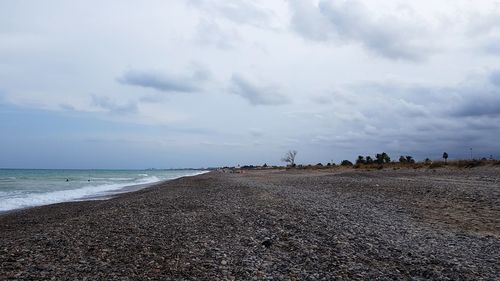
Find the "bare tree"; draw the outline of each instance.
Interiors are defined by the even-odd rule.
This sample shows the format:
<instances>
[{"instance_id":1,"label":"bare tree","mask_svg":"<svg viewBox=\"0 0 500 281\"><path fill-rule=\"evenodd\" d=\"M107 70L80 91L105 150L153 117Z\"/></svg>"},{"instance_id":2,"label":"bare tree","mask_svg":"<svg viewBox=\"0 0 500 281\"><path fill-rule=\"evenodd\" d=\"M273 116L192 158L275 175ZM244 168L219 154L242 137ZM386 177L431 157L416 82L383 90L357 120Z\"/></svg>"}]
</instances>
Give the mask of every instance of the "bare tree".
<instances>
[{"instance_id":1,"label":"bare tree","mask_svg":"<svg viewBox=\"0 0 500 281\"><path fill-rule=\"evenodd\" d=\"M446 152L444 152L442 157L444 160L446 165L448 157L448 153Z\"/></svg>"},{"instance_id":2,"label":"bare tree","mask_svg":"<svg viewBox=\"0 0 500 281\"><path fill-rule=\"evenodd\" d=\"M290 166L295 166L295 158L297 154L297 151L295 150L289 150L281 160L282 161L288 163L290 163Z\"/></svg>"}]
</instances>

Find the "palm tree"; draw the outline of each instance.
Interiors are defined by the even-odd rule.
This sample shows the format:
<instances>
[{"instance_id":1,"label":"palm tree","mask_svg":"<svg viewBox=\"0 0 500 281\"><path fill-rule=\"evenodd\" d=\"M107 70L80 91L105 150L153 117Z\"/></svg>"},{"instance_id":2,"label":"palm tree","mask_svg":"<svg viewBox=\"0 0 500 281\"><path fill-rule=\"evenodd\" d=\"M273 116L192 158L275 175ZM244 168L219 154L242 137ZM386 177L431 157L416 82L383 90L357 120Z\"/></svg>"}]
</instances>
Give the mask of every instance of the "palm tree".
<instances>
[{"instance_id":1,"label":"palm tree","mask_svg":"<svg viewBox=\"0 0 500 281\"><path fill-rule=\"evenodd\" d=\"M442 156L443 160L444 159L446 165L448 157L448 156L447 152L444 152Z\"/></svg>"}]
</instances>

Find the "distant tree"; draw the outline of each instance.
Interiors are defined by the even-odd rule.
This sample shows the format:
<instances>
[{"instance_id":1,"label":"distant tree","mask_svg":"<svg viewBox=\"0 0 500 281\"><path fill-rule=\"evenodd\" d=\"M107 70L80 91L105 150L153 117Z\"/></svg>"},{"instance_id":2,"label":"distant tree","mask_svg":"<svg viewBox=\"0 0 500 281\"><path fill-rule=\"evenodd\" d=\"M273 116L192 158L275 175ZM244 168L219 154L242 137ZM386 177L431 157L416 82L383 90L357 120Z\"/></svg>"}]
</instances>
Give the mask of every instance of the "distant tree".
<instances>
[{"instance_id":1,"label":"distant tree","mask_svg":"<svg viewBox=\"0 0 500 281\"><path fill-rule=\"evenodd\" d=\"M365 158L364 157L364 156L359 155L357 161L356 159L356 164L365 164L366 162Z\"/></svg>"},{"instance_id":2,"label":"distant tree","mask_svg":"<svg viewBox=\"0 0 500 281\"><path fill-rule=\"evenodd\" d=\"M443 160L444 159L446 165L448 157L448 153L446 152L444 152L442 156Z\"/></svg>"},{"instance_id":3,"label":"distant tree","mask_svg":"<svg viewBox=\"0 0 500 281\"><path fill-rule=\"evenodd\" d=\"M377 159L375 160L378 164L389 163L390 163L391 160L387 153L384 152L380 154L376 154L375 158Z\"/></svg>"},{"instance_id":4,"label":"distant tree","mask_svg":"<svg viewBox=\"0 0 500 281\"><path fill-rule=\"evenodd\" d=\"M295 159L298 152L295 150L289 150L281 160L282 161L290 164L290 166L294 167L295 165Z\"/></svg>"},{"instance_id":5,"label":"distant tree","mask_svg":"<svg viewBox=\"0 0 500 281\"><path fill-rule=\"evenodd\" d=\"M415 161L412 156L406 156L406 161L409 163L415 163Z\"/></svg>"},{"instance_id":6,"label":"distant tree","mask_svg":"<svg viewBox=\"0 0 500 281\"><path fill-rule=\"evenodd\" d=\"M343 160L341 163L342 166L353 166L353 163L351 161L347 160Z\"/></svg>"},{"instance_id":7,"label":"distant tree","mask_svg":"<svg viewBox=\"0 0 500 281\"><path fill-rule=\"evenodd\" d=\"M374 161L371 156L366 156L366 164L373 164L374 162Z\"/></svg>"},{"instance_id":8,"label":"distant tree","mask_svg":"<svg viewBox=\"0 0 500 281\"><path fill-rule=\"evenodd\" d=\"M316 163L316 166L320 166L320 167L324 165L322 163L318 163L317 165Z\"/></svg>"},{"instance_id":9,"label":"distant tree","mask_svg":"<svg viewBox=\"0 0 500 281\"><path fill-rule=\"evenodd\" d=\"M402 156L400 156L399 161L401 163L406 163L407 161L406 157Z\"/></svg>"},{"instance_id":10,"label":"distant tree","mask_svg":"<svg viewBox=\"0 0 500 281\"><path fill-rule=\"evenodd\" d=\"M327 166L330 167L331 165L331 163L327 163L326 167Z\"/></svg>"},{"instance_id":11,"label":"distant tree","mask_svg":"<svg viewBox=\"0 0 500 281\"><path fill-rule=\"evenodd\" d=\"M262 167L265 168L269 167L268 166L266 162Z\"/></svg>"},{"instance_id":12,"label":"distant tree","mask_svg":"<svg viewBox=\"0 0 500 281\"><path fill-rule=\"evenodd\" d=\"M387 153L383 152L382 154L382 158L384 163L390 163L391 160Z\"/></svg>"},{"instance_id":13,"label":"distant tree","mask_svg":"<svg viewBox=\"0 0 500 281\"><path fill-rule=\"evenodd\" d=\"M428 158L426 158L424 162L426 163L424 164L430 164L433 162Z\"/></svg>"}]
</instances>

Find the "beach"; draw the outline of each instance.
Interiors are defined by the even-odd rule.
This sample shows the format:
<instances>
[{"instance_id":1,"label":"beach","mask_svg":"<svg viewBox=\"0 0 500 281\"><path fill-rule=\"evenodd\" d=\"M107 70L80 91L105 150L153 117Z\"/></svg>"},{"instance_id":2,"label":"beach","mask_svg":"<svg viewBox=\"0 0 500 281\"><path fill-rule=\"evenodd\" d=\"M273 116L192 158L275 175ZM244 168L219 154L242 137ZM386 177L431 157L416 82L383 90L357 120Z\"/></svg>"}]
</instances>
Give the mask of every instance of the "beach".
<instances>
[{"instance_id":1,"label":"beach","mask_svg":"<svg viewBox=\"0 0 500 281\"><path fill-rule=\"evenodd\" d=\"M227 173L216 171L201 175L172 180L137 191L119 195L109 200L73 202L37 207L0 215L0 280L338 280L342 279L353 280L497 280L500 275L500 168L489 166L469 169L456 168L379 170L350 169L298 170L262 170Z\"/></svg>"}]
</instances>

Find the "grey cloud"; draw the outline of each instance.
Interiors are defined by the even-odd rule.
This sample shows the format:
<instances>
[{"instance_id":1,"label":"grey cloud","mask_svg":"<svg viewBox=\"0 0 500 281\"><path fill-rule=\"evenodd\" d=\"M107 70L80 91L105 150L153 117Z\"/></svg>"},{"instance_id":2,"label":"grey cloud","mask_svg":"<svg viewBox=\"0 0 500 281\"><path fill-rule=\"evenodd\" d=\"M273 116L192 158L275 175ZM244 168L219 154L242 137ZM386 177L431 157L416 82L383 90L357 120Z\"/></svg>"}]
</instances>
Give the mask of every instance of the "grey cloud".
<instances>
[{"instance_id":1,"label":"grey cloud","mask_svg":"<svg viewBox=\"0 0 500 281\"><path fill-rule=\"evenodd\" d=\"M490 42L486 43L483 49L486 53L493 55L500 55L500 44L497 42L500 42L500 39L498 39L493 42Z\"/></svg>"},{"instance_id":2,"label":"grey cloud","mask_svg":"<svg viewBox=\"0 0 500 281\"><path fill-rule=\"evenodd\" d=\"M69 104L60 104L59 106L62 110L69 111L74 111L76 110L75 107Z\"/></svg>"},{"instance_id":3,"label":"grey cloud","mask_svg":"<svg viewBox=\"0 0 500 281\"><path fill-rule=\"evenodd\" d=\"M311 101L319 105L327 105L332 104L332 99L331 97L323 96L314 96L310 98Z\"/></svg>"},{"instance_id":4,"label":"grey cloud","mask_svg":"<svg viewBox=\"0 0 500 281\"><path fill-rule=\"evenodd\" d=\"M229 147L243 147L247 146L247 145L243 143L239 143L221 142L223 143L219 142L203 141L198 144L205 146L212 146Z\"/></svg>"},{"instance_id":5,"label":"grey cloud","mask_svg":"<svg viewBox=\"0 0 500 281\"><path fill-rule=\"evenodd\" d=\"M329 25L328 21L321 13L319 9L308 1L298 0L290 0L289 4L292 11L291 26L293 30L302 36L308 39L320 41L324 41L328 40L329 34Z\"/></svg>"},{"instance_id":6,"label":"grey cloud","mask_svg":"<svg viewBox=\"0 0 500 281\"><path fill-rule=\"evenodd\" d=\"M5 100L5 93L1 88L0 90L0 104L2 104Z\"/></svg>"},{"instance_id":7,"label":"grey cloud","mask_svg":"<svg viewBox=\"0 0 500 281\"><path fill-rule=\"evenodd\" d=\"M490 73L487 77L486 82L472 85L467 85L453 89L453 91L458 95L458 101L454 107L453 107L451 112L453 116L464 117L474 117L489 116L500 117L500 71L497 70Z\"/></svg>"},{"instance_id":8,"label":"grey cloud","mask_svg":"<svg viewBox=\"0 0 500 281\"><path fill-rule=\"evenodd\" d=\"M353 93L359 94L362 93L366 96L365 101L372 100L373 107L391 107L391 112L399 114L397 116L416 117L435 117L446 118L492 116L500 116L500 91L499 87L500 77L500 73L494 71L493 73L479 77L472 83L461 83L457 85L448 87L434 87L422 85L409 85L394 83L371 83L363 84L352 87ZM367 111L370 117L380 116L380 111L375 110L373 111Z\"/></svg>"},{"instance_id":9,"label":"grey cloud","mask_svg":"<svg viewBox=\"0 0 500 281\"><path fill-rule=\"evenodd\" d=\"M353 96L352 93L347 93L341 90L337 89L333 89L329 91L318 95L314 95L310 97L310 101L316 104L326 106L334 104L337 105L347 105L345 106L355 105L357 102Z\"/></svg>"},{"instance_id":10,"label":"grey cloud","mask_svg":"<svg viewBox=\"0 0 500 281\"><path fill-rule=\"evenodd\" d=\"M196 39L197 43L204 45L212 45L218 48L223 49L230 49L234 47L236 42L242 41L238 33L235 29L231 27L227 28L223 28L213 21L205 20L201 20L198 25L196 33Z\"/></svg>"},{"instance_id":11,"label":"grey cloud","mask_svg":"<svg viewBox=\"0 0 500 281\"><path fill-rule=\"evenodd\" d=\"M456 116L468 117L487 116L500 116L500 92L495 95L481 95L471 96L467 97L464 101L453 114Z\"/></svg>"},{"instance_id":12,"label":"grey cloud","mask_svg":"<svg viewBox=\"0 0 500 281\"><path fill-rule=\"evenodd\" d=\"M247 80L241 76L236 74L232 76L231 83L231 91L247 100L251 104L256 106L259 105L279 105L286 104L290 102L288 98L277 92L274 88L270 87L264 87L255 85Z\"/></svg>"},{"instance_id":13,"label":"grey cloud","mask_svg":"<svg viewBox=\"0 0 500 281\"><path fill-rule=\"evenodd\" d=\"M469 147L474 147L478 156L500 153L496 140L500 135L500 96L500 89L495 84L496 73L476 77L475 81L466 81L450 87L437 87L421 85L407 85L395 82L362 84L357 87L351 85L347 89L357 101L363 101L348 107L336 107L335 103L329 106L328 119L332 121L331 125L326 124L321 136L316 136L311 140L315 143L345 148L355 154L361 147L366 151L387 151L391 156L412 155L419 159L438 157L444 151L453 152L455 158L463 157ZM362 122L341 118L347 112L349 117L361 113L368 117ZM330 126L335 133L328 135ZM312 115L302 119L313 120Z\"/></svg>"},{"instance_id":14,"label":"grey cloud","mask_svg":"<svg viewBox=\"0 0 500 281\"><path fill-rule=\"evenodd\" d=\"M255 128L251 128L249 131L250 134L255 137L261 137L265 134L264 133L261 129Z\"/></svg>"},{"instance_id":15,"label":"grey cloud","mask_svg":"<svg viewBox=\"0 0 500 281\"><path fill-rule=\"evenodd\" d=\"M108 97L95 95L91 96L92 101L92 105L93 105L114 114L128 114L137 112L138 110L137 104L132 102L128 102L123 104L118 103L114 101Z\"/></svg>"},{"instance_id":16,"label":"grey cloud","mask_svg":"<svg viewBox=\"0 0 500 281\"><path fill-rule=\"evenodd\" d=\"M138 86L153 89L164 92L194 92L199 90L202 83L206 81L210 75L209 72L203 69L196 69L194 72L188 75L175 75L162 73L154 71L148 71L130 70L126 72L120 77L117 79L119 83L126 85Z\"/></svg>"},{"instance_id":17,"label":"grey cloud","mask_svg":"<svg viewBox=\"0 0 500 281\"><path fill-rule=\"evenodd\" d=\"M479 49L484 53L490 55L496 56L500 55L500 28L496 35L484 35L478 39L475 40L480 41L479 45ZM496 24L500 26L500 21Z\"/></svg>"},{"instance_id":18,"label":"grey cloud","mask_svg":"<svg viewBox=\"0 0 500 281\"><path fill-rule=\"evenodd\" d=\"M478 42L479 49L490 55L500 55L500 16L499 18L500 10L500 6L495 5L495 7L486 13L475 14L475 15L469 17L469 21L467 23L465 33L468 41Z\"/></svg>"},{"instance_id":19,"label":"grey cloud","mask_svg":"<svg viewBox=\"0 0 500 281\"><path fill-rule=\"evenodd\" d=\"M207 0L189 0L188 3L193 6L205 11L217 17L222 17L239 24L248 24L259 27L268 25L269 24L271 12L256 5L254 2L245 0L243 1L229 1Z\"/></svg>"},{"instance_id":20,"label":"grey cloud","mask_svg":"<svg viewBox=\"0 0 500 281\"><path fill-rule=\"evenodd\" d=\"M498 87L500 87L500 70L499 70L492 72L492 74L490 76L490 82L494 85Z\"/></svg>"},{"instance_id":21,"label":"grey cloud","mask_svg":"<svg viewBox=\"0 0 500 281\"><path fill-rule=\"evenodd\" d=\"M400 59L416 61L424 59L432 50L424 46L429 44L422 44L416 41L423 31L423 26L418 26L404 22L399 19L387 17L378 19L373 17L367 9L359 2L355 1L351 1L339 3L339 1L320 1L318 7L309 2L307 4L302 0L292 0L290 5L293 13L291 25L294 30L303 37L314 40L331 40L339 42L355 42L359 43L367 49L376 54L389 59Z\"/></svg>"}]
</instances>

